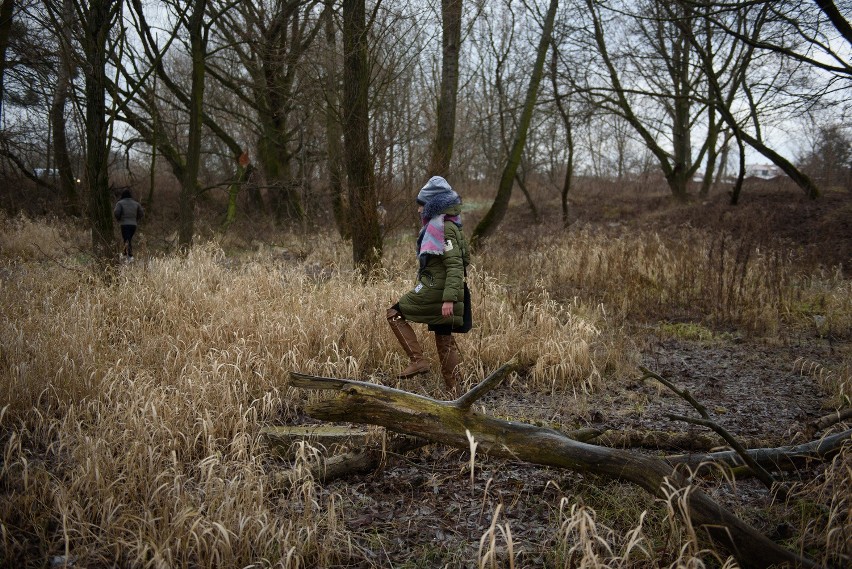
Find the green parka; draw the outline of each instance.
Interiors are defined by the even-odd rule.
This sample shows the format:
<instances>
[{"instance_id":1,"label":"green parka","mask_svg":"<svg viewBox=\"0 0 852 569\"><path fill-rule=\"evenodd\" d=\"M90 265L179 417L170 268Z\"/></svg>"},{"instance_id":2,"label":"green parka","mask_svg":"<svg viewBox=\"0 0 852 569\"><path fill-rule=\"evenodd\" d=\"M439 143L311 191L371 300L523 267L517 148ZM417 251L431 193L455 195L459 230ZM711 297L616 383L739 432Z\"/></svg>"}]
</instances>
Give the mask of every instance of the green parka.
<instances>
[{"instance_id":1,"label":"green parka","mask_svg":"<svg viewBox=\"0 0 852 569\"><path fill-rule=\"evenodd\" d=\"M416 285L413 289L400 298L399 303L400 310L406 320L433 325L450 324L455 328L463 324L465 268L469 262L469 252L467 243L461 228L451 221L446 221L444 227L445 250L443 255L424 255L427 259L425 266L418 273ZM441 309L444 301L452 301L454 305L454 314L452 318L442 316ZM449 215L458 215L461 209L459 205L454 205L441 212Z\"/></svg>"}]
</instances>

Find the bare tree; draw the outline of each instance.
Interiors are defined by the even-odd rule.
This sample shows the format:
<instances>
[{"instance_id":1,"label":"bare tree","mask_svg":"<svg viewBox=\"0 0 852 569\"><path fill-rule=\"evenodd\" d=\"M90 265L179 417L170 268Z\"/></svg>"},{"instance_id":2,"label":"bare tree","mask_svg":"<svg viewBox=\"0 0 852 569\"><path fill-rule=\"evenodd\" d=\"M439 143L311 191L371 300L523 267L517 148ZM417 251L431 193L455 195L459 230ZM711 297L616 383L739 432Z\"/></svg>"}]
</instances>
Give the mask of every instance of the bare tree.
<instances>
[{"instance_id":1,"label":"bare tree","mask_svg":"<svg viewBox=\"0 0 852 569\"><path fill-rule=\"evenodd\" d=\"M565 228L569 225L568 195L571 189L574 175L575 143L573 125L574 117L572 116L570 96L560 93L558 73L559 52L557 42L553 41L552 46L552 52L550 74L554 101L565 132L566 157L565 172L560 193L560 199L562 214L562 223Z\"/></svg>"},{"instance_id":2,"label":"bare tree","mask_svg":"<svg viewBox=\"0 0 852 569\"><path fill-rule=\"evenodd\" d=\"M528 58L518 37L521 26L512 0L483 4L483 9L471 23L471 31L467 44L471 55L463 62L473 64L467 73L471 79L461 86L465 94L459 97L457 111L460 116L456 129L456 139L465 143L455 143L455 171L457 176L478 180L488 180L498 175L504 165L510 142L511 126L516 121L517 110L520 106L528 78Z\"/></svg>"},{"instance_id":3,"label":"bare tree","mask_svg":"<svg viewBox=\"0 0 852 569\"><path fill-rule=\"evenodd\" d=\"M191 245L194 232L196 201L200 191L199 178L202 172L202 156L205 152L205 129L209 130L228 152L229 194L233 195L252 171L244 148L211 112L205 100L208 64L210 57L208 45L211 29L233 5L214 6L203 0L192 3L175 3L173 28L168 31L166 41L161 45L152 30L140 0L131 0L142 53L137 52L128 44L129 56L119 63L123 81L110 84L115 97L123 101L116 111L119 117L131 127L168 162L176 178L180 181L178 243L184 249ZM186 39L190 82L188 86L179 81L181 74L172 73L163 61L174 41ZM153 75L164 89L153 89L158 84L151 81ZM226 224L235 214L230 206ZM177 128L176 121L180 121L187 126ZM206 140L208 148L212 140Z\"/></svg>"},{"instance_id":4,"label":"bare tree","mask_svg":"<svg viewBox=\"0 0 852 569\"><path fill-rule=\"evenodd\" d=\"M4 80L6 65L6 55L10 37L14 12L14 0L3 0L0 4L0 116L2 116L4 88Z\"/></svg>"},{"instance_id":5,"label":"bare tree","mask_svg":"<svg viewBox=\"0 0 852 569\"><path fill-rule=\"evenodd\" d=\"M332 196L332 204L335 221L339 234L345 238L351 238L351 227L349 221L348 197L344 190L342 164L343 157L340 102L340 84L337 51L337 27L335 21L335 13L330 2L325 8L323 14L326 47L323 62L325 74L325 122L326 148L329 186Z\"/></svg>"},{"instance_id":6,"label":"bare tree","mask_svg":"<svg viewBox=\"0 0 852 569\"><path fill-rule=\"evenodd\" d=\"M59 194L66 212L71 215L80 215L80 208L76 178L72 169L68 140L69 104L73 95L73 77L76 73L77 63L80 56L79 44L75 42L72 32L75 28L76 19L72 0L62 0L57 2L44 2L45 26L55 33L57 42L55 69L55 79L48 113L52 138L52 148L59 185Z\"/></svg>"},{"instance_id":7,"label":"bare tree","mask_svg":"<svg viewBox=\"0 0 852 569\"><path fill-rule=\"evenodd\" d=\"M432 148L432 156L430 164L430 174L448 176L452 158L455 130L456 108L459 78L459 60L461 37L463 0L441 0L442 30L442 58L441 81L436 116L436 133Z\"/></svg>"},{"instance_id":8,"label":"bare tree","mask_svg":"<svg viewBox=\"0 0 852 569\"><path fill-rule=\"evenodd\" d=\"M73 52L63 48L58 40L58 25L51 21L52 2L27 3L11 2L14 9L10 20L3 23L10 28L0 33L6 34L3 60L2 89L4 127L0 141L0 153L17 168L19 174L53 194L58 192L51 152L56 144L50 124L50 110L59 90L57 83L61 57L80 58L79 43L74 43ZM79 28L77 14L72 14L73 25L66 26L67 33ZM67 102L70 88L66 83L63 96ZM74 158L82 159L83 152L79 151ZM77 201L66 199L66 203Z\"/></svg>"},{"instance_id":9,"label":"bare tree","mask_svg":"<svg viewBox=\"0 0 852 569\"><path fill-rule=\"evenodd\" d=\"M830 123L816 126L812 142L805 151L800 161L800 167L825 188L840 187L852 191L852 130L846 125L838 123Z\"/></svg>"},{"instance_id":10,"label":"bare tree","mask_svg":"<svg viewBox=\"0 0 852 569\"><path fill-rule=\"evenodd\" d=\"M110 257L113 247L112 193L109 186L108 161L109 156L106 93L107 82L106 67L110 32L120 14L122 2L113 0L91 0L85 3L75 0L75 9L84 30L82 44L84 59L85 93L86 163L85 177L88 189L89 216L92 232L92 246L95 257L105 264Z\"/></svg>"},{"instance_id":11,"label":"bare tree","mask_svg":"<svg viewBox=\"0 0 852 569\"><path fill-rule=\"evenodd\" d=\"M369 138L377 200L382 202L384 222L381 231L385 233L415 220L411 213L412 189L422 184L424 176L430 173L436 119L434 99L438 90L440 58L434 56L436 50L430 47L437 32L433 27L418 25L417 14L401 8L399 4L385 3L376 6L371 15L368 37L370 79L369 90L370 127Z\"/></svg>"},{"instance_id":12,"label":"bare tree","mask_svg":"<svg viewBox=\"0 0 852 569\"><path fill-rule=\"evenodd\" d=\"M67 138L67 108L72 88L72 79L76 66L76 59L71 32L74 20L72 0L62 0L58 17L54 19L59 40L59 49L56 82L50 112L50 120L53 137L53 152L59 179L60 193L64 198L66 212L72 215L79 215L80 211L78 200L76 180L72 170Z\"/></svg>"},{"instance_id":13,"label":"bare tree","mask_svg":"<svg viewBox=\"0 0 852 569\"><path fill-rule=\"evenodd\" d=\"M179 202L179 244L184 249L191 246L194 233L194 213L196 196L198 191L198 176L201 153L202 117L203 113L207 42L207 31L204 26L207 0L195 0L192 4L192 10L185 23L189 35L191 66L191 84L188 109L188 129L186 153L186 164L184 169Z\"/></svg>"},{"instance_id":14,"label":"bare tree","mask_svg":"<svg viewBox=\"0 0 852 569\"><path fill-rule=\"evenodd\" d=\"M698 146L697 156L693 149L693 126L702 109L696 108L696 87L702 76L696 72L690 40L673 21L675 17L686 26L694 26L696 18L691 7L680 9L674 7L670 9L677 12L675 16L667 15L660 1L654 0L641 3L637 8L642 14L631 18L626 8L610 7L629 22L635 24L634 43L624 46L617 57L611 52L602 7L591 0L586 0L587 13L591 16L594 42L604 67L607 83L593 91L598 105L624 118L655 157L675 198L686 199L688 192L688 184L700 165L707 147L707 141ZM622 71L616 64L620 61L629 66L629 71ZM626 85L622 77L630 77L630 83ZM649 105L652 111L639 112ZM640 99L634 102L632 96L636 96Z\"/></svg>"},{"instance_id":15,"label":"bare tree","mask_svg":"<svg viewBox=\"0 0 852 569\"><path fill-rule=\"evenodd\" d=\"M370 74L368 60L365 0L343 0L343 31L344 63L343 78L344 92L343 103L344 147L350 209L350 221L352 233L353 262L365 275L380 262L382 250L382 242L376 210L377 201L372 158L369 145L369 122L368 91Z\"/></svg>"},{"instance_id":16,"label":"bare tree","mask_svg":"<svg viewBox=\"0 0 852 569\"><path fill-rule=\"evenodd\" d=\"M242 2L226 13L215 29L225 41L227 49L235 51L241 72L235 72L233 62L225 60L222 65L211 64L210 71L218 81L242 98L255 114L257 134L257 154L259 166L265 177L272 210L278 222L300 220L306 215L301 197L296 162L303 147L299 139L305 129L304 118L298 115L312 82L303 76L304 61L326 21L319 10L320 0L275 0L259 2Z\"/></svg>"},{"instance_id":17,"label":"bare tree","mask_svg":"<svg viewBox=\"0 0 852 569\"><path fill-rule=\"evenodd\" d=\"M471 239L471 244L475 246L494 233L507 212L516 175L526 141L527 133L532 117L538 94L538 90L543 74L544 65L551 37L558 4L558 0L550 0L547 12L544 18L541 36L537 50L536 59L530 74L529 83L521 115L516 130L513 143L508 155L506 164L503 170L494 202L486 214L474 230Z\"/></svg>"},{"instance_id":18,"label":"bare tree","mask_svg":"<svg viewBox=\"0 0 852 569\"><path fill-rule=\"evenodd\" d=\"M708 85L708 97L726 124L734 133L738 141L744 142L765 156L780 168L813 199L819 196L819 190L810 178L799 170L793 163L771 147L763 138L761 124L761 111L770 104L772 95L785 95L795 73L781 64L781 68L769 66L770 78L758 86L757 82L749 76L757 73L758 65L755 61L755 53L763 45L760 38L767 34L773 7L766 3L759 3L755 6L744 6L733 14L730 10L713 12L714 24L747 46L747 54L738 70L739 78L727 92L723 80L724 71L714 64L714 60L705 43L698 38L693 28L677 17L672 18L687 38L700 59L702 69ZM746 101L748 123L735 115L732 103L735 98L739 101ZM735 28L727 20L721 24L721 13L738 23ZM791 104L800 105L811 99L803 99L800 94ZM734 191L732 202L736 201L739 191ZM781 101L774 101L775 106L782 107ZM664 7L671 11L670 6L664 2ZM789 111L790 105L785 105L785 110Z\"/></svg>"}]
</instances>

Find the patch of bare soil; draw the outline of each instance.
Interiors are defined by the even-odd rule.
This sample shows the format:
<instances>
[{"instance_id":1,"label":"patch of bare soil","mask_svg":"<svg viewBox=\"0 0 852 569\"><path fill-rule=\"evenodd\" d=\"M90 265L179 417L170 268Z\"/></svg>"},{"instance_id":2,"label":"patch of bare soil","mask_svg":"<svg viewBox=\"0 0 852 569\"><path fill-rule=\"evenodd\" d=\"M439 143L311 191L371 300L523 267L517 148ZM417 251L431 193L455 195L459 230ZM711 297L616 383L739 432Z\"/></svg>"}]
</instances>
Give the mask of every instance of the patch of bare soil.
<instances>
[{"instance_id":1,"label":"patch of bare soil","mask_svg":"<svg viewBox=\"0 0 852 569\"><path fill-rule=\"evenodd\" d=\"M718 422L737 435L766 441L771 445L788 444L804 431L806 424L827 413L824 395L815 379L802 373L802 360L839 363L832 347L815 343L806 348L786 345L776 346L741 343L705 344L678 340L666 340L658 343L643 354L643 365L691 393ZM631 398L642 411L626 409L617 397L603 414L615 428L704 431L701 427L680 423L679 427L665 416L669 413L697 417L696 411L684 400L651 378L630 385Z\"/></svg>"}]
</instances>

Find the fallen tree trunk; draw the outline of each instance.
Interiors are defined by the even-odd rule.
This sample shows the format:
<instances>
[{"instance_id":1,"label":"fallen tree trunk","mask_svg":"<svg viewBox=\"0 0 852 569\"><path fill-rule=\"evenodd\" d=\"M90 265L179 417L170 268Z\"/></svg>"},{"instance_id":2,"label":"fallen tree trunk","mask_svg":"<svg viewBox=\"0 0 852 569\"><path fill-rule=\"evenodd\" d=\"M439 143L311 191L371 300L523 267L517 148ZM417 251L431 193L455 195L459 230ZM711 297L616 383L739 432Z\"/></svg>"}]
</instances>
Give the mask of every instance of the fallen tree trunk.
<instances>
[{"instance_id":1,"label":"fallen tree trunk","mask_svg":"<svg viewBox=\"0 0 852 569\"><path fill-rule=\"evenodd\" d=\"M368 448L363 450L350 452L325 458L322 462L311 469L313 476L320 481L327 482L354 473L372 472L385 458L387 453L400 454L412 451L430 444L430 441L421 438L402 436L389 441L387 448Z\"/></svg>"},{"instance_id":2,"label":"fallen tree trunk","mask_svg":"<svg viewBox=\"0 0 852 569\"><path fill-rule=\"evenodd\" d=\"M701 490L691 486L686 479L661 459L592 445L574 440L555 430L497 419L471 410L472 403L498 384L508 367L504 366L456 401L444 402L384 386L349 380L317 377L291 372L291 383L293 387L337 391L339 396L310 404L305 411L316 419L381 425L391 430L462 449L470 448L470 436L478 443L478 447L489 454L632 482L662 500L675 499L686 503L689 518L695 527L703 529L713 542L731 552L742 565L753 567L788 565L799 567L817 567L814 562L776 544L715 502Z\"/></svg>"},{"instance_id":3,"label":"fallen tree trunk","mask_svg":"<svg viewBox=\"0 0 852 569\"><path fill-rule=\"evenodd\" d=\"M608 429L601 432L599 436L593 439L594 444L614 448L642 448L658 450L667 450L684 453L688 452L705 454L725 444L722 438L712 433L680 432L653 430L618 430ZM744 439L743 444L751 448L768 446L772 443L766 439L754 438Z\"/></svg>"},{"instance_id":4,"label":"fallen tree trunk","mask_svg":"<svg viewBox=\"0 0 852 569\"><path fill-rule=\"evenodd\" d=\"M346 476L350 474L370 472L379 467L386 458L387 454L403 454L423 447L433 443L429 439L400 435L390 438L385 448L375 447L333 455L323 459L321 463L311 467L312 476L320 481L325 482ZM569 437L582 441L593 438L598 433L592 429L583 429L566 433Z\"/></svg>"},{"instance_id":5,"label":"fallen tree trunk","mask_svg":"<svg viewBox=\"0 0 852 569\"><path fill-rule=\"evenodd\" d=\"M771 448L750 449L746 451L749 456L763 468L778 470L788 470L799 466L808 460L817 459L824 459L839 450L843 444L852 438L852 429L851 429L814 441L800 445ZM664 459L669 463L686 465L694 470L704 465L713 464L721 464L731 467L742 467L746 465L736 451L722 451L713 453L687 454L668 456Z\"/></svg>"},{"instance_id":6,"label":"fallen tree trunk","mask_svg":"<svg viewBox=\"0 0 852 569\"><path fill-rule=\"evenodd\" d=\"M816 432L820 432L836 424L847 420L852 419L852 408L846 408L844 409L838 410L828 415L822 417L816 420L809 426L811 430L811 434L815 434Z\"/></svg>"}]
</instances>

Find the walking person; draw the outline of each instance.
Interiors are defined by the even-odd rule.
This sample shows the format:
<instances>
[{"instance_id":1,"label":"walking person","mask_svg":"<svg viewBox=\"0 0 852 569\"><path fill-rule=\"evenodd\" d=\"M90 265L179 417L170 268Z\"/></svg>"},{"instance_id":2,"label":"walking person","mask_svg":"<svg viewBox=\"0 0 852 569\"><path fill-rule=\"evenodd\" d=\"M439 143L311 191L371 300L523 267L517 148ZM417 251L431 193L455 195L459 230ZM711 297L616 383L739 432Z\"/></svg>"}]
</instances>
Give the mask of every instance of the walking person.
<instances>
[{"instance_id":1,"label":"walking person","mask_svg":"<svg viewBox=\"0 0 852 569\"><path fill-rule=\"evenodd\" d=\"M144 216L144 210L140 203L133 199L132 195L129 189L124 189L119 200L116 204L113 213L120 226L124 246L123 253L124 258L131 263L134 260L132 248L132 240L137 228L138 222L142 220Z\"/></svg>"},{"instance_id":2,"label":"walking person","mask_svg":"<svg viewBox=\"0 0 852 569\"><path fill-rule=\"evenodd\" d=\"M450 393L456 394L460 376L460 357L453 333L465 333L472 328L470 293L465 281L469 255L468 245L462 231L461 210L461 199L444 178L434 175L419 192L416 199L422 225L417 241L418 270L415 287L400 298L396 304L387 310L387 319L393 332L409 359L409 365L399 374L398 378L407 378L430 371L430 364L424 357L416 335L409 322L425 323L434 335L444 385Z\"/></svg>"}]
</instances>

